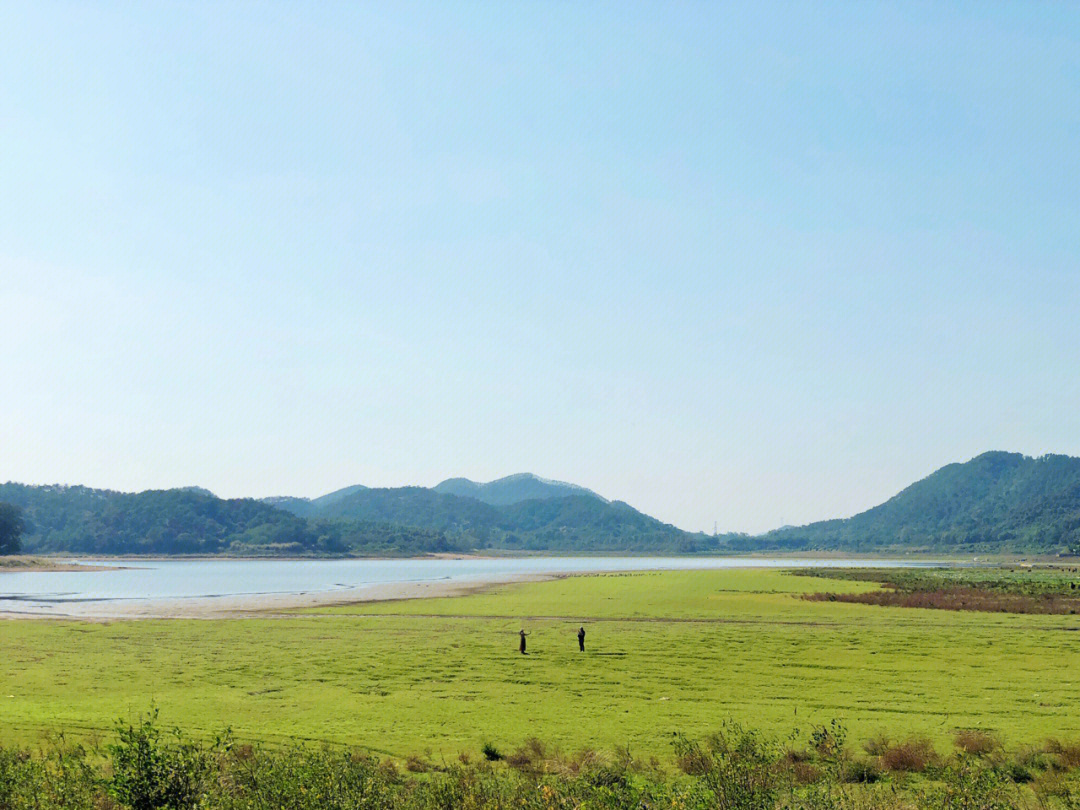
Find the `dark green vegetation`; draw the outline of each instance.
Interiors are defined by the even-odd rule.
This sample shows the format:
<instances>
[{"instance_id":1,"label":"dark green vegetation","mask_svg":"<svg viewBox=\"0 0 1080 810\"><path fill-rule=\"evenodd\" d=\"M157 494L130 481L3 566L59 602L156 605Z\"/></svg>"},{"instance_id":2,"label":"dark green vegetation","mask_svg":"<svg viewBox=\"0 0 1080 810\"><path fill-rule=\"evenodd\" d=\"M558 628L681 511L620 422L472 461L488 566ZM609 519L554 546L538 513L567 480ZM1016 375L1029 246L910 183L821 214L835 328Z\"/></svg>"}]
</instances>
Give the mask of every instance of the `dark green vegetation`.
<instances>
[{"instance_id":1,"label":"dark green vegetation","mask_svg":"<svg viewBox=\"0 0 1080 810\"><path fill-rule=\"evenodd\" d=\"M1080 553L1080 459L1056 454L1033 458L1014 453L988 452L962 464L951 464L909 487L881 505L850 518L778 530L756 539L758 547L777 549L837 549L856 552L892 549L942 551Z\"/></svg>"},{"instance_id":2,"label":"dark green vegetation","mask_svg":"<svg viewBox=\"0 0 1080 810\"><path fill-rule=\"evenodd\" d=\"M607 502L594 495L584 494L523 500L497 506L466 496L455 495L418 487L357 490L327 503L318 501L280 505L301 515L329 520L343 519L386 522L445 533L463 547L563 551L692 551L696 547L691 535L639 512L622 502Z\"/></svg>"},{"instance_id":3,"label":"dark green vegetation","mask_svg":"<svg viewBox=\"0 0 1080 810\"><path fill-rule=\"evenodd\" d=\"M17 554L21 549L21 537L24 527L21 509L13 504L0 502L0 554Z\"/></svg>"},{"instance_id":4,"label":"dark green vegetation","mask_svg":"<svg viewBox=\"0 0 1080 810\"><path fill-rule=\"evenodd\" d=\"M821 569L792 572L804 576L826 579L880 583L881 590L853 593L837 593L827 592L807 594L805 598L817 601L839 601L883 606L1008 613L1073 615L1080 614L1080 572L1076 567L1054 566L985 568L931 569Z\"/></svg>"},{"instance_id":5,"label":"dark green vegetation","mask_svg":"<svg viewBox=\"0 0 1080 810\"><path fill-rule=\"evenodd\" d=\"M1071 810L1080 804L1080 746L1057 743L1007 756L994 736L972 730L956 735L954 752L942 757L927 740L873 740L859 753L847 748L845 728L836 722L778 740L732 723L701 741L674 735L667 760L637 758L629 748L605 754L586 749L567 756L534 738L506 756L489 744L449 762L414 756L402 764L361 751L290 744L278 747L244 744L226 732L208 743L176 730L164 731L153 714L136 724L119 724L108 743L87 748L56 736L39 751L0 748L0 806L6 810L38 808L160 810L310 808L314 810L505 808L649 808L738 810L896 808L979 810L1032 807Z\"/></svg>"},{"instance_id":6,"label":"dark green vegetation","mask_svg":"<svg viewBox=\"0 0 1080 810\"><path fill-rule=\"evenodd\" d=\"M495 549L549 551L689 552L717 548L716 543L684 532L641 513L621 502L608 502L582 489L570 487L576 494L518 501L498 506L473 498L417 487L377 489L355 486L316 499L286 498L224 500L197 488L125 493L79 487L8 484L0 485L0 499L21 507L27 522L23 549L30 553L67 552L94 554L403 555ZM526 495L536 488L514 476L518 481L496 491L503 500L517 487ZM527 475L550 494L553 486Z\"/></svg>"},{"instance_id":7,"label":"dark green vegetation","mask_svg":"<svg viewBox=\"0 0 1080 810\"><path fill-rule=\"evenodd\" d=\"M262 502L293 513L303 517L316 517L321 510L325 509L355 493L368 488L361 485L354 485L327 494L318 498L311 499L288 496L262 498Z\"/></svg>"},{"instance_id":8,"label":"dark green vegetation","mask_svg":"<svg viewBox=\"0 0 1080 810\"><path fill-rule=\"evenodd\" d=\"M26 524L22 549L31 553L68 552L91 554L239 554L322 555L370 553L405 554L455 550L455 546L440 532L377 522L307 520L252 499L224 500L194 489L185 489L124 493L80 487L45 486L35 487L12 483L0 485L0 499L20 507Z\"/></svg>"},{"instance_id":9,"label":"dark green vegetation","mask_svg":"<svg viewBox=\"0 0 1080 810\"><path fill-rule=\"evenodd\" d=\"M965 463L946 466L881 505L853 517L779 530L760 536L689 533L644 514L619 501L608 501L586 489L522 474L483 484L453 478L433 488L409 487L382 489L352 486L315 499L284 497L225 501L197 488L128 494L76 487L0 486L0 499L22 506L27 522L25 549L31 552L65 551L91 553L204 553L316 555L374 554L390 555L497 550L572 553L588 552L670 554L836 550L858 553L874 552L1003 553L1080 554L1080 459L1053 455L1033 458L993 451Z\"/></svg>"}]
</instances>

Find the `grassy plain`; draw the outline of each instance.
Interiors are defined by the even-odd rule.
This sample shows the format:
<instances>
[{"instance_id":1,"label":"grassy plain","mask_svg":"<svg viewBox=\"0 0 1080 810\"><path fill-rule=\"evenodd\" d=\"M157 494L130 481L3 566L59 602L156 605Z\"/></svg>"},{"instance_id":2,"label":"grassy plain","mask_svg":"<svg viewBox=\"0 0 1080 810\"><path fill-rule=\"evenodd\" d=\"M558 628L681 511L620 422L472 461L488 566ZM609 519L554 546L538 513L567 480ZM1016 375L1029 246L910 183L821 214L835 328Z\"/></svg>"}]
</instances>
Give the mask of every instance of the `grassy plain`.
<instances>
[{"instance_id":1,"label":"grassy plain","mask_svg":"<svg viewBox=\"0 0 1080 810\"><path fill-rule=\"evenodd\" d=\"M532 735L565 748L627 746L640 753L667 754L672 731L702 736L728 717L779 735L839 718L847 725L853 744L883 732L893 738L926 733L944 749L960 727L999 731L1009 747L1080 734L1080 638L1078 617L967 613L804 601L800 594L820 590L855 592L879 587L871 582L817 580L764 569L599 575L506 586L473 596L365 604L302 612L290 618L92 622L0 621L0 735L5 742L33 742L45 729L92 735L157 704L163 721L209 735L230 724L238 738L268 741L297 737L353 744L398 757L429 750L449 756L489 741L508 750ZM529 656L517 654L517 629L529 630ZM588 653L577 653L575 633L586 625Z\"/></svg>"}]
</instances>

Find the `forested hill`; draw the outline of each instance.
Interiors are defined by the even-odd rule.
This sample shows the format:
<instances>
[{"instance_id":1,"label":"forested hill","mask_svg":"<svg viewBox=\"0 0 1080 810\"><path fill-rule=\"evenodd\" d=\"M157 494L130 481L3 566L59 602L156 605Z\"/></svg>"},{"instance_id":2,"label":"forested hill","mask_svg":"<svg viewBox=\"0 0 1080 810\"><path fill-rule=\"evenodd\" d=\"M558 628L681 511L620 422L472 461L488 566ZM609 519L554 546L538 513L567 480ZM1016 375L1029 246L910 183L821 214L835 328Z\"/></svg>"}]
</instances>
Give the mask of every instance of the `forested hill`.
<instances>
[{"instance_id":1,"label":"forested hill","mask_svg":"<svg viewBox=\"0 0 1080 810\"><path fill-rule=\"evenodd\" d=\"M359 491L367 490L364 485L353 485L313 499L292 496L270 497L261 499L263 503L285 510L302 517L313 517L317 515L323 510Z\"/></svg>"},{"instance_id":2,"label":"forested hill","mask_svg":"<svg viewBox=\"0 0 1080 810\"><path fill-rule=\"evenodd\" d=\"M329 521L308 520L252 499L223 500L195 488L126 493L75 486L33 486L11 483L0 485L0 501L20 507L25 525L21 550L32 553L65 552L92 554L157 554L312 555L373 554L412 554L463 550L440 532L371 521Z\"/></svg>"},{"instance_id":3,"label":"forested hill","mask_svg":"<svg viewBox=\"0 0 1080 810\"><path fill-rule=\"evenodd\" d=\"M962 464L950 464L880 505L851 518L782 529L760 536L690 534L642 513L619 501L608 502L586 489L525 475L482 484L454 478L432 489L418 487L386 488L348 487L314 499L293 497L223 500L200 488L124 493L73 486L0 485L0 500L20 507L24 524L23 551L104 554L410 555L434 552L467 552L494 549L580 553L596 552L697 553L791 550L1080 553L1080 459L1055 454L1037 458L992 451Z\"/></svg>"},{"instance_id":4,"label":"forested hill","mask_svg":"<svg viewBox=\"0 0 1080 810\"><path fill-rule=\"evenodd\" d=\"M467 496L459 496L419 487L361 489L328 503L318 504L319 499L298 504L280 499L273 500L282 508L295 510L296 514L332 521L341 519L385 522L442 532L460 544L478 549L541 550L564 552L595 551L624 551L678 553L715 549L712 539L690 534L646 515L621 502L608 502L580 488L572 495L521 500L498 506Z\"/></svg>"},{"instance_id":5,"label":"forested hill","mask_svg":"<svg viewBox=\"0 0 1080 810\"><path fill-rule=\"evenodd\" d=\"M828 521L774 531L754 541L758 548L850 550L905 549L1035 552L1050 553L1067 552L1080 553L1080 459L1056 454L1033 458L1014 453L987 452L967 462L947 465L880 505L848 519Z\"/></svg>"},{"instance_id":6,"label":"forested hill","mask_svg":"<svg viewBox=\"0 0 1080 810\"><path fill-rule=\"evenodd\" d=\"M224 500L198 488L123 493L77 486L33 486L10 483L0 485L0 503L12 503L21 510L23 521L22 550L28 553L298 555L410 555L438 552L467 552L488 549L549 551L567 553L609 551L668 553L715 550L715 542L677 529L618 502L610 503L576 487L574 495L516 502L500 506L419 487L376 489L354 486L314 499L290 497Z\"/></svg>"},{"instance_id":7,"label":"forested hill","mask_svg":"<svg viewBox=\"0 0 1080 810\"><path fill-rule=\"evenodd\" d=\"M309 516L333 520L344 519L376 520L464 533L480 525L490 525L498 518L496 508L472 498L464 498L438 493L431 489L419 487L357 489L343 497L327 501L322 498L315 499L298 508L293 503L281 503L279 507Z\"/></svg>"}]
</instances>

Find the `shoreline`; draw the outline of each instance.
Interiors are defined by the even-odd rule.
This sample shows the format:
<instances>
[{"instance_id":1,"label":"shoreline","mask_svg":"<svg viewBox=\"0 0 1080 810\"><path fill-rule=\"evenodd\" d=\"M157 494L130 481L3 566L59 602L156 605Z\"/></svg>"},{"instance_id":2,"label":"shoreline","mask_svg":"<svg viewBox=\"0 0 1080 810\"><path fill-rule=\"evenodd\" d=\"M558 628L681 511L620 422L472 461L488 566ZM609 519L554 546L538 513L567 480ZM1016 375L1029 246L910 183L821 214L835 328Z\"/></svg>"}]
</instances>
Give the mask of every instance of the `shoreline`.
<instances>
[{"instance_id":1,"label":"shoreline","mask_svg":"<svg viewBox=\"0 0 1080 810\"><path fill-rule=\"evenodd\" d=\"M0 571L77 570L121 568L110 564L167 561L273 561L286 562L446 560L504 560L545 558L566 559L598 558L611 559L669 558L676 559L764 559L891 560L936 561L947 559L952 562L966 562L971 559L987 563L1004 563L1022 561L1043 563L1080 564L1080 557L1061 557L1048 555L1005 553L964 554L925 551L911 552L901 550L865 552L802 550L798 551L772 550L702 554L679 554L673 553L584 551L575 553L506 551L493 549L488 553L439 552L404 556L386 555L301 556L206 554L94 554L55 552L0 557ZM68 560L102 561L106 565L60 562Z\"/></svg>"},{"instance_id":2,"label":"shoreline","mask_svg":"<svg viewBox=\"0 0 1080 810\"><path fill-rule=\"evenodd\" d=\"M291 593L191 597L168 599L122 601L116 600L58 603L64 612L51 613L0 609L0 620L82 621L100 623L131 620L305 618L304 614L281 614L296 609L334 607L370 602L382 602L470 595L503 585L525 582L547 581L572 575L554 573L550 574L511 574L456 581L441 580L388 583L331 591Z\"/></svg>"},{"instance_id":3,"label":"shoreline","mask_svg":"<svg viewBox=\"0 0 1080 810\"><path fill-rule=\"evenodd\" d=\"M373 602L459 596L518 582L551 580L572 576L636 573L669 568L634 568L635 555L591 555L611 561L626 560L629 566L584 567L579 570L487 570L467 569L454 578L449 575L398 581L355 583L325 589L229 593L230 585L220 585L222 592L170 597L91 597L79 599L80 594L41 594L41 598L11 594L0 600L0 619L44 619L78 621L106 621L132 619L206 619L280 617L286 611ZM33 573L51 571L100 572L139 569L139 565L113 565L109 563L166 560L253 560L245 557L87 558L98 565L71 562L69 555L63 561L28 557L11 559L14 564L5 568L0 561L0 583L4 572ZM781 557L758 555L708 555L708 558L740 560L739 568L778 567L775 563L786 560L801 569L800 560L810 558L842 568L844 560L863 561L861 567L872 567L875 561L900 560L876 555L820 554L788 554ZM388 558L392 561L417 560L489 560L498 558L475 555L426 556L409 558ZM970 565L970 562L937 558L925 562L946 565ZM1015 564L1016 560L995 562L984 558L979 562L990 566ZM688 561L705 559L705 555L681 555ZM919 564L917 557L905 555L908 564ZM354 560L376 560L384 558L334 558ZM562 559L581 559L576 555L562 555ZM269 558L278 562L288 562L282 558ZM315 561L304 557L303 562Z\"/></svg>"}]
</instances>

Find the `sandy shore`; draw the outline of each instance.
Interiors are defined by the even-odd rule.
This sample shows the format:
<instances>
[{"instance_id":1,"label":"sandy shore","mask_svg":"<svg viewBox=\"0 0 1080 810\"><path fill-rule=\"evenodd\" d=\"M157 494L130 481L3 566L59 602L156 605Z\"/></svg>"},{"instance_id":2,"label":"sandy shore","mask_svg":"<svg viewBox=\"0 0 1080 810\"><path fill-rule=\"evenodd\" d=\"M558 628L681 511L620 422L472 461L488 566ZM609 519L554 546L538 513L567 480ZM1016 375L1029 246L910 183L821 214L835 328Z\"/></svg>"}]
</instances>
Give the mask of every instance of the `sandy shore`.
<instances>
[{"instance_id":1,"label":"sandy shore","mask_svg":"<svg viewBox=\"0 0 1080 810\"><path fill-rule=\"evenodd\" d=\"M389 583L323 592L279 594L257 594L236 596L124 601L57 602L54 610L19 611L17 605L0 609L0 619L54 619L94 621L153 619L281 618L284 612L300 608L330 607L368 602L458 596L479 592L495 586L517 582L552 579L564 575L515 575L454 581Z\"/></svg>"}]
</instances>

